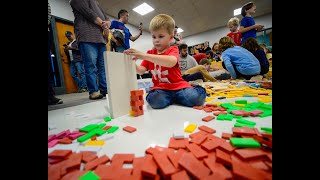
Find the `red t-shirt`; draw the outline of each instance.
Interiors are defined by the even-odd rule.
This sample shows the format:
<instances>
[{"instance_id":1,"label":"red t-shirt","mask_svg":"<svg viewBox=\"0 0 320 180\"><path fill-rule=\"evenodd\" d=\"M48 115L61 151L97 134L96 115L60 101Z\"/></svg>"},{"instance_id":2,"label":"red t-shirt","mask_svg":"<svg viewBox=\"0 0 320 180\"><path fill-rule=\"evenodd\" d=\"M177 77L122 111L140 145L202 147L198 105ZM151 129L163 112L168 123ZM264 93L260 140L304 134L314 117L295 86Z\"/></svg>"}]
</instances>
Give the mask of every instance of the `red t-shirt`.
<instances>
[{"instance_id":1,"label":"red t-shirt","mask_svg":"<svg viewBox=\"0 0 320 180\"><path fill-rule=\"evenodd\" d=\"M176 65L170 68L161 66L158 65L146 60L141 61L141 66L143 66L152 73L152 81L154 85L152 89L152 90L156 89L171 90L180 90L180 89L192 87L191 85L182 78L181 72L179 66L180 59L178 47L174 46L170 46L166 51L161 54L158 54L156 49L149 50L148 49L147 54L151 54L164 55L174 56L178 59Z\"/></svg>"},{"instance_id":2,"label":"red t-shirt","mask_svg":"<svg viewBox=\"0 0 320 180\"><path fill-rule=\"evenodd\" d=\"M234 33L232 32L228 33L227 36L231 38L232 40L233 38L233 42L234 41L236 45L240 46L241 44L241 42L242 34L238 31Z\"/></svg>"},{"instance_id":3,"label":"red t-shirt","mask_svg":"<svg viewBox=\"0 0 320 180\"><path fill-rule=\"evenodd\" d=\"M206 54L204 53L200 53L193 55L193 56L198 63L199 63L201 59L206 58L207 58Z\"/></svg>"}]
</instances>

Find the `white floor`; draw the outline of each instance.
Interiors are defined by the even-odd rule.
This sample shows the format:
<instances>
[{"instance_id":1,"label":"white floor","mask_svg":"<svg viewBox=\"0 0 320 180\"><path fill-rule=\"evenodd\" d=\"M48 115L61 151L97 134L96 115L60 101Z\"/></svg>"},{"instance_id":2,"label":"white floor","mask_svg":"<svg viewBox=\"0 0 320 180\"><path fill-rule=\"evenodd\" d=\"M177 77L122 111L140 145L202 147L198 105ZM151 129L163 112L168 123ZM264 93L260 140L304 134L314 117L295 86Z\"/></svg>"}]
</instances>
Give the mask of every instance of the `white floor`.
<instances>
[{"instance_id":1,"label":"white floor","mask_svg":"<svg viewBox=\"0 0 320 180\"><path fill-rule=\"evenodd\" d=\"M215 135L221 137L222 132L232 133L232 128L236 120L228 121L213 120L209 122L205 122L201 120L202 118L213 114L211 113L206 113L205 111L177 105L172 105L167 108L159 110L151 108L145 100L144 111L144 115L137 117L131 117L127 115L115 119L105 124L112 126L119 126L119 129L113 134L114 138L107 140L98 155L105 154L111 157L116 153L134 153L136 157L143 156L145 155L145 151L148 147L156 145L168 147L169 139L175 130L183 129L188 123L194 123L199 126L204 125L208 126L216 130ZM103 118L109 115L105 107L107 104L107 99L98 101L72 107L48 111L48 135L58 133L64 130L70 129L71 132L76 129L92 123L102 123L104 122ZM260 127L272 127L272 116L262 118L260 117L245 117L244 119L250 120L257 123L255 127L260 130ZM215 99L210 102L233 102L237 99L245 99L249 102L257 102L257 97L244 97L242 98L230 98L221 100ZM129 133L121 129L128 125L137 128L137 132ZM60 147L64 145L57 145L54 147L48 149L48 152ZM185 133L185 137L187 138L189 133ZM200 131L197 128L194 132Z\"/></svg>"}]
</instances>

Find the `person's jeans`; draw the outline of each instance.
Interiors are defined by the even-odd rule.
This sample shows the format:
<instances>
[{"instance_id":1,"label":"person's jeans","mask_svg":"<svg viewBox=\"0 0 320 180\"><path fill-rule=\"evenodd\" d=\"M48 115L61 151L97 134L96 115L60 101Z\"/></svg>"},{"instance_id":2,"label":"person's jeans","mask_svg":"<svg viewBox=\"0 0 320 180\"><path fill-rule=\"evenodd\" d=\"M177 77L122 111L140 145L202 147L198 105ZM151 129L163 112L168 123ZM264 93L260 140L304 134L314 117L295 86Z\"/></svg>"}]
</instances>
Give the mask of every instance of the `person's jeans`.
<instances>
[{"instance_id":1,"label":"person's jeans","mask_svg":"<svg viewBox=\"0 0 320 180\"><path fill-rule=\"evenodd\" d=\"M203 76L201 72L197 72L193 74L187 74L182 76L183 79L188 82L190 81L194 81L198 79L203 79L201 80L205 81Z\"/></svg>"},{"instance_id":2,"label":"person's jeans","mask_svg":"<svg viewBox=\"0 0 320 180\"><path fill-rule=\"evenodd\" d=\"M196 86L194 87L181 89L179 90L166 90L156 89L152 91L149 92L146 98L147 101L152 108L157 109L161 109L166 107L174 103L189 107L198 106L200 106L204 104L206 97L206 89L200 86Z\"/></svg>"},{"instance_id":3,"label":"person's jeans","mask_svg":"<svg viewBox=\"0 0 320 180\"><path fill-rule=\"evenodd\" d=\"M98 92L99 89L101 93L107 93L107 87L105 69L103 53L106 51L106 45L102 43L96 43L80 42L80 43L79 47L82 58L84 65L85 72L88 90L90 95L94 92ZM98 77L99 84L98 86L97 78Z\"/></svg>"},{"instance_id":4,"label":"person's jeans","mask_svg":"<svg viewBox=\"0 0 320 180\"><path fill-rule=\"evenodd\" d=\"M77 62L71 61L70 66L70 73L73 78L76 82L79 89L87 89L87 84L85 74L83 61L75 61ZM79 79L78 74L79 72L80 77Z\"/></svg>"},{"instance_id":5,"label":"person's jeans","mask_svg":"<svg viewBox=\"0 0 320 180\"><path fill-rule=\"evenodd\" d=\"M120 52L121 53L125 51L123 50L127 50L122 46L116 46L116 52Z\"/></svg>"}]
</instances>

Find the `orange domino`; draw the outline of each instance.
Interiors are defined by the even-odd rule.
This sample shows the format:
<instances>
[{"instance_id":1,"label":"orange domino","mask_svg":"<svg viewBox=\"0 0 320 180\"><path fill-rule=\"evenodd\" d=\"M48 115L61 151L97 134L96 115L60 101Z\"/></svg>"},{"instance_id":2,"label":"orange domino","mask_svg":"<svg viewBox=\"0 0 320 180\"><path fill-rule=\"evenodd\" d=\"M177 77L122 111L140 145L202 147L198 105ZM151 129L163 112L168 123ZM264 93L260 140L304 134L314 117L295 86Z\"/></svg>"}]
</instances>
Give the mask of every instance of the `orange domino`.
<instances>
[{"instance_id":1,"label":"orange domino","mask_svg":"<svg viewBox=\"0 0 320 180\"><path fill-rule=\"evenodd\" d=\"M202 121L208 122L216 118L213 116L207 116L201 119L204 120Z\"/></svg>"},{"instance_id":2,"label":"orange domino","mask_svg":"<svg viewBox=\"0 0 320 180\"><path fill-rule=\"evenodd\" d=\"M123 128L123 130L128 132L131 133L137 130L136 129L136 128L129 126L127 126Z\"/></svg>"},{"instance_id":3,"label":"orange domino","mask_svg":"<svg viewBox=\"0 0 320 180\"><path fill-rule=\"evenodd\" d=\"M203 125L201 126L197 127L201 130L211 134L216 132L217 131L207 126Z\"/></svg>"}]
</instances>

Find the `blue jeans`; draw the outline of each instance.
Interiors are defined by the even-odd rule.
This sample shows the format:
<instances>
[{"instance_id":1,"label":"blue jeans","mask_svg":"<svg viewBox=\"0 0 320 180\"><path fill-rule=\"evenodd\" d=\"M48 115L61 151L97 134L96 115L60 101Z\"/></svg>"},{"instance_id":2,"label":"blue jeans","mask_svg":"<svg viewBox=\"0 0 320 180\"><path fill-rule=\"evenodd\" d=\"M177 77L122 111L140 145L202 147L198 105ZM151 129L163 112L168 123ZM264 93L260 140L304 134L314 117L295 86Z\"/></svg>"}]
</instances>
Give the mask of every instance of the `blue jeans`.
<instances>
[{"instance_id":1,"label":"blue jeans","mask_svg":"<svg viewBox=\"0 0 320 180\"><path fill-rule=\"evenodd\" d=\"M83 89L87 89L87 84L85 74L83 61L71 61L70 66L70 73L74 80L76 81L78 88ZM80 77L79 79L77 72L79 73Z\"/></svg>"},{"instance_id":2,"label":"blue jeans","mask_svg":"<svg viewBox=\"0 0 320 180\"><path fill-rule=\"evenodd\" d=\"M120 52L121 53L125 50L127 50L122 46L116 46L116 52Z\"/></svg>"},{"instance_id":3,"label":"blue jeans","mask_svg":"<svg viewBox=\"0 0 320 180\"><path fill-rule=\"evenodd\" d=\"M99 89L101 93L107 93L107 87L104 60L103 54L105 50L106 52L106 45L102 43L96 43L80 42L79 48L84 65L85 72L88 90L90 95L94 92L98 92ZM97 82L97 78L98 76L98 80Z\"/></svg>"},{"instance_id":4,"label":"blue jeans","mask_svg":"<svg viewBox=\"0 0 320 180\"><path fill-rule=\"evenodd\" d=\"M149 92L146 98L147 101L152 108L157 109L162 109L174 103L181 104L181 105L191 107L196 106L200 106L204 104L206 96L206 91L203 87L199 86L195 86L195 87L181 89L179 90L166 90L156 89L152 91Z\"/></svg>"}]
</instances>

